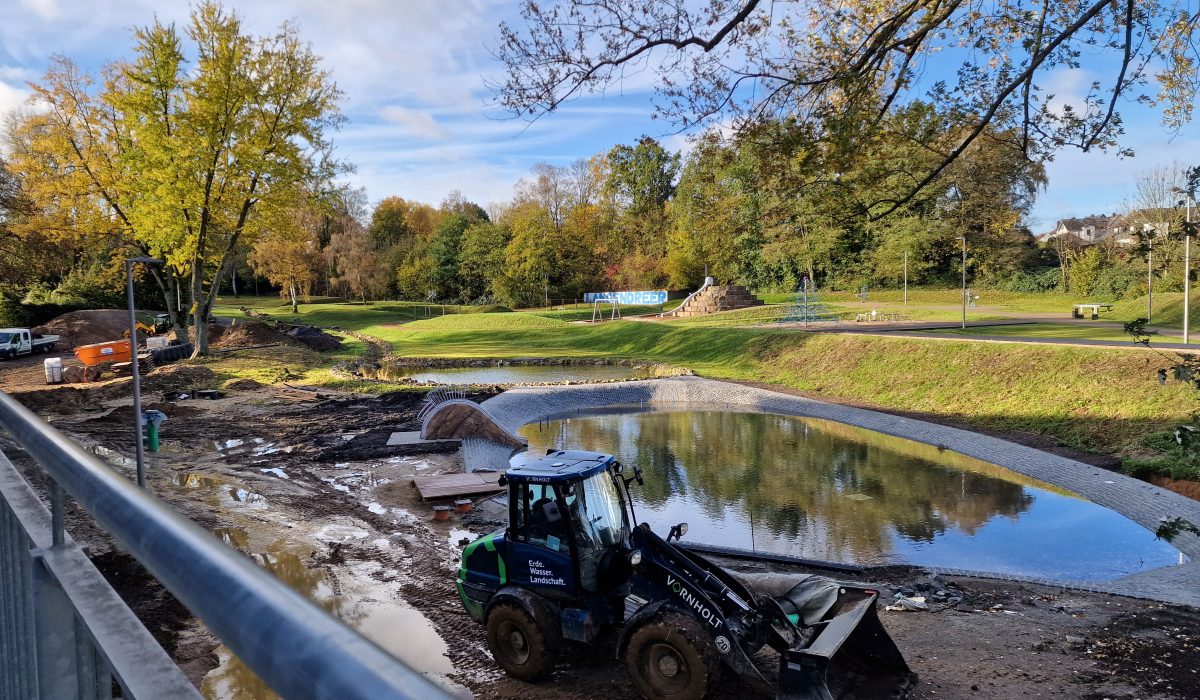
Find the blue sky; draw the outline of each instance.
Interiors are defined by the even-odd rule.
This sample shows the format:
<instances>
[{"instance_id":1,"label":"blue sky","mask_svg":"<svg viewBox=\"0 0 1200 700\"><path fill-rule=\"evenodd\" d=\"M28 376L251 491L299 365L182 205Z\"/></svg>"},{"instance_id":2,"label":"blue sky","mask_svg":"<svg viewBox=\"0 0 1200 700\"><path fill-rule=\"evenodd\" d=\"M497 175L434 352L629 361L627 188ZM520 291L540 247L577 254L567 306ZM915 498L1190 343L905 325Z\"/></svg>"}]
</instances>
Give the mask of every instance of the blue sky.
<instances>
[{"instance_id":1,"label":"blue sky","mask_svg":"<svg viewBox=\"0 0 1200 700\"><path fill-rule=\"evenodd\" d=\"M575 102L531 125L503 118L489 106L485 79L499 79L499 68L490 53L500 20L513 17L514 0L260 0L234 4L254 33L267 33L286 20L295 20L345 92L346 127L335 138L341 157L358 165L350 180L365 187L372 202L390 195L436 203L455 188L481 204L510 199L514 183L537 161L566 163L649 134L678 149L687 146L685 137L672 134L669 125L649 119L652 94L648 75L629 75L619 90ZM130 28L151 22L156 12L162 20L184 22L189 4L176 0L0 0L0 112L13 108L27 96L26 82L38 79L52 54L64 54L92 71L109 60L129 56ZM1169 161L1200 162L1200 131L1191 126L1172 139L1149 109L1129 107L1125 111L1129 145L1138 156L1124 160L1105 154L1064 151L1048 167L1050 187L1038 200L1030 222L1036 232L1050 229L1057 218L1120 210L1138 172ZM1086 69L1052 75L1056 93L1070 100L1094 79Z\"/></svg>"}]
</instances>

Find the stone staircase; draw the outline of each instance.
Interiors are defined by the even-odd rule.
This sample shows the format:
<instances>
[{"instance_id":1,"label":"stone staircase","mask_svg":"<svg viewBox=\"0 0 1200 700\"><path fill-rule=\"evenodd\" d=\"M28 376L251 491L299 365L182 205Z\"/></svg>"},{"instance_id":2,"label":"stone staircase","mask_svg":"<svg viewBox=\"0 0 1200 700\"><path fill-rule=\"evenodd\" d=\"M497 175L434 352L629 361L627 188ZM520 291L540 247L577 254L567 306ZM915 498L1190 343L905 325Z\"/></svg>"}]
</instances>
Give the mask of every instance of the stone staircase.
<instances>
[{"instance_id":1,"label":"stone staircase","mask_svg":"<svg viewBox=\"0 0 1200 700\"><path fill-rule=\"evenodd\" d=\"M765 305L756 297L744 287L739 285L710 285L703 288L675 310L663 316L682 318L701 316L718 312Z\"/></svg>"}]
</instances>

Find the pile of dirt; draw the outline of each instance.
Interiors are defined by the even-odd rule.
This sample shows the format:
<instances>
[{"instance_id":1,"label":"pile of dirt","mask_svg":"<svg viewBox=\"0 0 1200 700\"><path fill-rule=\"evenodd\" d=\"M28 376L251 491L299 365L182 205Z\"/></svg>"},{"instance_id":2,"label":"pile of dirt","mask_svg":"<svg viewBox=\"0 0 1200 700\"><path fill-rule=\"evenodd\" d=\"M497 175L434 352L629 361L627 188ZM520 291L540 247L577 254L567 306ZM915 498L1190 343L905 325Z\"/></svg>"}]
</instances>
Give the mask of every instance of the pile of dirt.
<instances>
[{"instance_id":1,"label":"pile of dirt","mask_svg":"<svg viewBox=\"0 0 1200 700\"><path fill-rule=\"evenodd\" d=\"M327 351L336 350L341 347L341 341L334 337L313 326L298 325L289 327L285 332L287 335L303 343L310 348L319 351Z\"/></svg>"},{"instance_id":2,"label":"pile of dirt","mask_svg":"<svg viewBox=\"0 0 1200 700\"><path fill-rule=\"evenodd\" d=\"M244 322L227 328L223 328L219 333L215 333L217 326L210 327L210 346L217 348L236 348L277 343L287 343L290 339L284 334L261 322Z\"/></svg>"},{"instance_id":3,"label":"pile of dirt","mask_svg":"<svg viewBox=\"0 0 1200 700\"><path fill-rule=\"evenodd\" d=\"M234 391L251 391L263 388L263 384L251 378L240 378L227 381L222 385L222 389Z\"/></svg>"},{"instance_id":4,"label":"pile of dirt","mask_svg":"<svg viewBox=\"0 0 1200 700\"><path fill-rule=\"evenodd\" d=\"M214 383L216 375L212 370L204 366L186 365L176 364L158 368L141 379L141 385L143 392L152 392L181 391L196 388L207 388Z\"/></svg>"},{"instance_id":5,"label":"pile of dirt","mask_svg":"<svg viewBox=\"0 0 1200 700\"><path fill-rule=\"evenodd\" d=\"M129 327L128 311L113 309L99 309L74 311L59 316L45 324L33 329L35 333L59 335L62 347L73 347L121 339Z\"/></svg>"}]
</instances>

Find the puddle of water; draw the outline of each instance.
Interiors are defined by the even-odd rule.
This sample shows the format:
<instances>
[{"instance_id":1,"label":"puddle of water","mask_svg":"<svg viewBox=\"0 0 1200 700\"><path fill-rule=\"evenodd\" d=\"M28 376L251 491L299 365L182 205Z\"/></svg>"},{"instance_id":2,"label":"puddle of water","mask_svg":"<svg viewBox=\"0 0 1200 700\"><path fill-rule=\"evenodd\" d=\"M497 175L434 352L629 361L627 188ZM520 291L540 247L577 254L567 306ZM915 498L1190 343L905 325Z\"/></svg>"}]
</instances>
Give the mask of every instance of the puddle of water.
<instances>
[{"instance_id":1,"label":"puddle of water","mask_svg":"<svg viewBox=\"0 0 1200 700\"><path fill-rule=\"evenodd\" d=\"M100 445L94 445L87 450L115 467L136 467L136 459L126 457L120 453L116 451Z\"/></svg>"},{"instance_id":2,"label":"puddle of water","mask_svg":"<svg viewBox=\"0 0 1200 700\"><path fill-rule=\"evenodd\" d=\"M214 505L224 504L247 505L264 505L268 502L264 496L248 489L241 485L226 478L214 475L198 473L181 473L176 476L175 485L180 489L195 490L209 498L209 502Z\"/></svg>"},{"instance_id":3,"label":"puddle of water","mask_svg":"<svg viewBox=\"0 0 1200 700\"><path fill-rule=\"evenodd\" d=\"M652 378L656 375L655 370L621 366L599 365L562 365L555 366L460 367L456 368L422 368L386 366L378 371L378 378L389 380L409 379L421 383L446 384L498 384L502 385L623 380Z\"/></svg>"},{"instance_id":4,"label":"puddle of water","mask_svg":"<svg viewBox=\"0 0 1200 700\"><path fill-rule=\"evenodd\" d=\"M687 540L807 558L865 564L905 563L1099 582L1177 562L1178 552L1132 520L1063 490L959 454L833 422L776 415L709 411L639 412L633 407L534 423L521 428L533 452L550 447L592 450L616 454L623 463L641 465L646 485L631 487L638 517L662 532L676 522L689 522Z\"/></svg>"},{"instance_id":5,"label":"puddle of water","mask_svg":"<svg viewBox=\"0 0 1200 700\"><path fill-rule=\"evenodd\" d=\"M404 604L388 600L390 593L384 590L364 589L337 596L329 585L327 572L323 569L309 568L300 557L290 552L281 550L252 555L255 561L293 588L344 621L397 658L451 690L456 688L443 677L454 672L454 667L447 655L447 647L430 622L421 612ZM201 693L209 700L273 700L278 697L239 659L221 646L217 652L219 665L205 676L201 685Z\"/></svg>"},{"instance_id":6,"label":"puddle of water","mask_svg":"<svg viewBox=\"0 0 1200 700\"><path fill-rule=\"evenodd\" d=\"M413 608L395 605L388 605L375 608L354 625L365 636L405 663L425 674L449 675L454 672L454 667L447 655L447 646L426 617L419 611Z\"/></svg>"},{"instance_id":7,"label":"puddle of water","mask_svg":"<svg viewBox=\"0 0 1200 700\"><path fill-rule=\"evenodd\" d=\"M227 545L243 551L249 546L249 536L245 528L233 527L227 528L218 528L213 530L213 534L223 541Z\"/></svg>"},{"instance_id":8,"label":"puddle of water","mask_svg":"<svg viewBox=\"0 0 1200 700\"><path fill-rule=\"evenodd\" d=\"M456 551L462 548L461 541L465 539L473 542L479 536L468 530L451 527L449 535L449 542L452 549Z\"/></svg>"}]
</instances>

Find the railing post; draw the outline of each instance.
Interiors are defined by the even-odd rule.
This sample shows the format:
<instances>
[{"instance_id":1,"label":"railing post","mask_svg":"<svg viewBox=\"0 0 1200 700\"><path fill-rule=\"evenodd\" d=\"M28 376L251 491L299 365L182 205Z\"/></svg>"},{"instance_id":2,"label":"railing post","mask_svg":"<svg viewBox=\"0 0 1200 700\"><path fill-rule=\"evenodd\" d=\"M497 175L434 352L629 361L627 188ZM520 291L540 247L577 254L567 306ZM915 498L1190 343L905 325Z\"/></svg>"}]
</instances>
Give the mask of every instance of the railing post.
<instances>
[{"instance_id":1,"label":"railing post","mask_svg":"<svg viewBox=\"0 0 1200 700\"><path fill-rule=\"evenodd\" d=\"M64 493L59 483L55 480L51 479L52 544L56 547L64 545L65 537L64 514Z\"/></svg>"}]
</instances>

